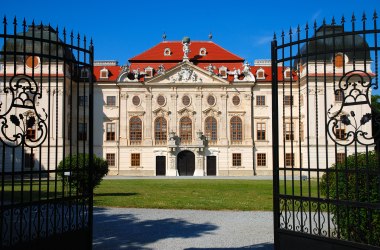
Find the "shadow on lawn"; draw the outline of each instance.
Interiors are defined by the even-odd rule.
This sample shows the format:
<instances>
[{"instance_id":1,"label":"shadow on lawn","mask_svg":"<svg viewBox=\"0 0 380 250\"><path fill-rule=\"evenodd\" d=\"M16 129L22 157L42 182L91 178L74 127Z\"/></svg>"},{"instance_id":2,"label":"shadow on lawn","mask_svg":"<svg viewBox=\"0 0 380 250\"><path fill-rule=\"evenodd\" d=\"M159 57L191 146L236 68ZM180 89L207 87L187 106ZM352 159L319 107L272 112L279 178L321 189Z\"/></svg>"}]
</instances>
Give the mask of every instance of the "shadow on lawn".
<instances>
[{"instance_id":1,"label":"shadow on lawn","mask_svg":"<svg viewBox=\"0 0 380 250\"><path fill-rule=\"evenodd\" d=\"M202 236L204 234L208 234L212 231L216 230L218 227L212 224L194 224L184 220L174 219L148 220L138 220L134 215L126 213L124 214L107 214L103 208L94 208L94 225L93 248L96 249L120 249L124 248L129 249L148 249L143 246L166 238L193 238Z\"/></svg>"},{"instance_id":2,"label":"shadow on lawn","mask_svg":"<svg viewBox=\"0 0 380 250\"><path fill-rule=\"evenodd\" d=\"M139 195L139 193L96 193L93 195L97 197L101 197L106 196L104 197L110 196L117 197L128 196Z\"/></svg>"}]
</instances>

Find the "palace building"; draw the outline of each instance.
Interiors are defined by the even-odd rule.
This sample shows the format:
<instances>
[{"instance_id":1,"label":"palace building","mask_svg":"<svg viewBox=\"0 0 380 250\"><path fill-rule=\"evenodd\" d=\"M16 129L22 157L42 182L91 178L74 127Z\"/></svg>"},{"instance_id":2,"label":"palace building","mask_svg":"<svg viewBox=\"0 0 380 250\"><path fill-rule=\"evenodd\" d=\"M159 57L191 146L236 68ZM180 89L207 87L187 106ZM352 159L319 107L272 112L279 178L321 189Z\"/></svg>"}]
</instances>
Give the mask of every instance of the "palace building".
<instances>
[{"instance_id":1,"label":"palace building","mask_svg":"<svg viewBox=\"0 0 380 250\"><path fill-rule=\"evenodd\" d=\"M94 152L107 160L111 175L146 176L204 176L208 175L233 176L272 175L272 75L271 60L255 60L254 65L250 65L243 59L212 41L192 41L186 36L182 41L163 41L142 53L131 58L127 65L121 66L114 60L99 60L94 62ZM337 114L347 117L351 113L340 108L344 97L345 91L336 91L336 80L346 72L360 68L370 68L369 56L364 53L357 54L353 65L351 54L333 53L320 58L301 58L291 66L278 65L276 70L281 84L279 99L281 114L278 118L280 130L280 161L287 167L298 168L307 166L315 169L317 163L325 166L344 159L347 154L366 149L346 143L349 127L339 118L338 123L331 127L327 120ZM39 108L52 109L68 105L62 117L51 122L55 130L48 137L57 137L57 150L67 150L71 133L77 133L79 142L88 140L88 123L78 115L68 120L70 109L85 110L88 105L87 89L82 91L78 85L78 99L74 100L59 82L56 87L57 91L49 94L60 96L52 103L39 103ZM49 165L50 160L45 151L39 154L37 147L32 155L43 165ZM33 67L36 73L43 63L36 56L33 62L26 60L26 70ZM371 112L369 107L354 107L353 111L360 117ZM331 161L318 160L318 151L321 146ZM368 46L360 36L356 36L356 46ZM88 72L84 66L79 74L82 79L89 78ZM363 123L363 129L370 135L372 126ZM15 68L11 59L7 64L8 72ZM53 75L65 70L65 66L59 65ZM39 130L30 131L31 137L38 137ZM316 125L325 118L327 126ZM75 121L78 125L76 132L71 126ZM319 28L328 30L336 28L330 26ZM335 50L342 41L334 43ZM0 73L4 75L4 67L0 67ZM331 137L341 142L338 146ZM2 92L2 100L7 99ZM320 75L314 74L317 68ZM315 44L308 49L317 48ZM72 92L77 90L74 84ZM302 154L310 156L303 158ZM350 46L348 41L345 46Z\"/></svg>"}]
</instances>

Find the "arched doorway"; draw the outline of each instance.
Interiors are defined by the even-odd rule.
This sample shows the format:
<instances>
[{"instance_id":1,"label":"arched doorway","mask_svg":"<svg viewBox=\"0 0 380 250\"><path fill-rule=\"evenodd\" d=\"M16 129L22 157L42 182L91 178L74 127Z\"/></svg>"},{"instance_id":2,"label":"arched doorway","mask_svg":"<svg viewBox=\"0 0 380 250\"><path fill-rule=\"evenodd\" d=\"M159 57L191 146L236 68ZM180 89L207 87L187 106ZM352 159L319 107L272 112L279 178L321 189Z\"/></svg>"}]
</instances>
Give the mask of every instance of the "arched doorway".
<instances>
[{"instance_id":1,"label":"arched doorway","mask_svg":"<svg viewBox=\"0 0 380 250\"><path fill-rule=\"evenodd\" d=\"M181 152L180 152L177 157L177 168L180 176L192 176L194 175L195 167L195 156L193 152L186 150Z\"/></svg>"}]
</instances>

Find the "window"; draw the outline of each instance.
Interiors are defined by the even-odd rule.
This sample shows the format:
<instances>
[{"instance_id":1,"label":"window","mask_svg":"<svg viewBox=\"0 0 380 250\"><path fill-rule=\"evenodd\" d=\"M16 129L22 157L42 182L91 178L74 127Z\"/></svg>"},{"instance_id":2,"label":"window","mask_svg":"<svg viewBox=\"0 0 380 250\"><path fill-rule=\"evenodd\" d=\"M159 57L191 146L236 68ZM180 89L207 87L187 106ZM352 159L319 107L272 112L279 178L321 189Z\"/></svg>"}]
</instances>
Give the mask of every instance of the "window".
<instances>
[{"instance_id":1,"label":"window","mask_svg":"<svg viewBox=\"0 0 380 250\"><path fill-rule=\"evenodd\" d=\"M155 131L154 130L156 144L159 144L166 143L167 139L167 123L166 119L162 117L159 117L155 119L155 123L154 127Z\"/></svg>"},{"instance_id":2,"label":"window","mask_svg":"<svg viewBox=\"0 0 380 250\"><path fill-rule=\"evenodd\" d=\"M188 95L184 95L182 98L182 102L184 106L189 106L191 101L190 97Z\"/></svg>"},{"instance_id":3,"label":"window","mask_svg":"<svg viewBox=\"0 0 380 250\"><path fill-rule=\"evenodd\" d=\"M291 106L293 105L293 96L287 95L285 95L284 98L284 105Z\"/></svg>"},{"instance_id":4,"label":"window","mask_svg":"<svg viewBox=\"0 0 380 250\"><path fill-rule=\"evenodd\" d=\"M291 73L290 69L288 69L284 71L284 77L287 78L291 78Z\"/></svg>"},{"instance_id":5,"label":"window","mask_svg":"<svg viewBox=\"0 0 380 250\"><path fill-rule=\"evenodd\" d=\"M88 104L88 97L86 96L79 96L79 106L87 106Z\"/></svg>"},{"instance_id":6,"label":"window","mask_svg":"<svg viewBox=\"0 0 380 250\"><path fill-rule=\"evenodd\" d=\"M213 117L207 117L205 121L205 134L207 138L208 142L215 143L217 140L217 122L215 118Z\"/></svg>"},{"instance_id":7,"label":"window","mask_svg":"<svg viewBox=\"0 0 380 250\"><path fill-rule=\"evenodd\" d=\"M232 117L230 122L231 130L231 141L234 142L241 142L242 140L242 122L240 118L236 116L235 116L233 117Z\"/></svg>"},{"instance_id":8,"label":"window","mask_svg":"<svg viewBox=\"0 0 380 250\"><path fill-rule=\"evenodd\" d=\"M209 95L207 98L207 103L211 106L215 105L216 101L214 96L213 95Z\"/></svg>"},{"instance_id":9,"label":"window","mask_svg":"<svg viewBox=\"0 0 380 250\"><path fill-rule=\"evenodd\" d=\"M335 57L335 67L339 68L343 67L344 62L344 58L343 54L336 54Z\"/></svg>"},{"instance_id":10,"label":"window","mask_svg":"<svg viewBox=\"0 0 380 250\"><path fill-rule=\"evenodd\" d=\"M153 77L153 68L149 67L145 68L145 75L148 79L149 78Z\"/></svg>"},{"instance_id":11,"label":"window","mask_svg":"<svg viewBox=\"0 0 380 250\"><path fill-rule=\"evenodd\" d=\"M286 153L285 156L285 165L288 167L294 166L294 153Z\"/></svg>"},{"instance_id":12,"label":"window","mask_svg":"<svg viewBox=\"0 0 380 250\"><path fill-rule=\"evenodd\" d=\"M129 123L130 129L130 140L132 144L140 144L142 139L142 122L140 118L135 116L130 119L130 125Z\"/></svg>"},{"instance_id":13,"label":"window","mask_svg":"<svg viewBox=\"0 0 380 250\"><path fill-rule=\"evenodd\" d=\"M344 92L341 90L336 90L334 93L336 103L337 102L342 102L344 98Z\"/></svg>"},{"instance_id":14,"label":"window","mask_svg":"<svg viewBox=\"0 0 380 250\"><path fill-rule=\"evenodd\" d=\"M232 156L232 165L235 166L241 166L241 154L239 153L233 153Z\"/></svg>"},{"instance_id":15,"label":"window","mask_svg":"<svg viewBox=\"0 0 380 250\"><path fill-rule=\"evenodd\" d=\"M100 71L100 78L108 78L108 74L109 75L108 69L104 68Z\"/></svg>"},{"instance_id":16,"label":"window","mask_svg":"<svg viewBox=\"0 0 380 250\"><path fill-rule=\"evenodd\" d=\"M132 167L136 167L140 166L140 153L132 153L131 156L131 165Z\"/></svg>"},{"instance_id":17,"label":"window","mask_svg":"<svg viewBox=\"0 0 380 250\"><path fill-rule=\"evenodd\" d=\"M85 141L87 140L87 123L79 123L78 126L78 140Z\"/></svg>"},{"instance_id":18,"label":"window","mask_svg":"<svg viewBox=\"0 0 380 250\"><path fill-rule=\"evenodd\" d=\"M336 156L336 162L337 164L342 163L346 162L345 161L345 155L346 157L345 153L337 153Z\"/></svg>"},{"instance_id":19,"label":"window","mask_svg":"<svg viewBox=\"0 0 380 250\"><path fill-rule=\"evenodd\" d=\"M106 140L109 141L114 141L115 139L115 123L107 123L106 126Z\"/></svg>"},{"instance_id":20,"label":"window","mask_svg":"<svg viewBox=\"0 0 380 250\"><path fill-rule=\"evenodd\" d=\"M26 139L33 140L37 139L36 138L36 132L35 123L32 128L27 128Z\"/></svg>"},{"instance_id":21,"label":"window","mask_svg":"<svg viewBox=\"0 0 380 250\"><path fill-rule=\"evenodd\" d=\"M133 96L132 101L133 105L137 106L140 105L141 100L140 100L139 96Z\"/></svg>"},{"instance_id":22,"label":"window","mask_svg":"<svg viewBox=\"0 0 380 250\"><path fill-rule=\"evenodd\" d=\"M220 67L219 70L219 75L223 78L227 78L227 68L223 66L224 67Z\"/></svg>"},{"instance_id":23,"label":"window","mask_svg":"<svg viewBox=\"0 0 380 250\"><path fill-rule=\"evenodd\" d=\"M161 106L164 106L166 102L166 100L164 96L163 95L159 95L157 98L157 104Z\"/></svg>"},{"instance_id":24,"label":"window","mask_svg":"<svg viewBox=\"0 0 380 250\"><path fill-rule=\"evenodd\" d=\"M345 139L345 128L341 128L343 127L335 129L335 131L336 139L343 140Z\"/></svg>"},{"instance_id":25,"label":"window","mask_svg":"<svg viewBox=\"0 0 380 250\"><path fill-rule=\"evenodd\" d=\"M180 133L181 143L190 143L192 140L192 120L188 117L182 117L180 121Z\"/></svg>"},{"instance_id":26,"label":"window","mask_svg":"<svg viewBox=\"0 0 380 250\"><path fill-rule=\"evenodd\" d=\"M266 166L266 153L257 153L257 166Z\"/></svg>"},{"instance_id":27,"label":"window","mask_svg":"<svg viewBox=\"0 0 380 250\"><path fill-rule=\"evenodd\" d=\"M40 62L40 58L37 56L28 56L26 60L26 63L25 63L28 68L36 68L38 67Z\"/></svg>"},{"instance_id":28,"label":"window","mask_svg":"<svg viewBox=\"0 0 380 250\"><path fill-rule=\"evenodd\" d=\"M165 48L164 52L164 56L170 56L171 55L171 51L170 48Z\"/></svg>"},{"instance_id":29,"label":"window","mask_svg":"<svg viewBox=\"0 0 380 250\"><path fill-rule=\"evenodd\" d=\"M234 97L233 95L232 102L235 106L236 106L240 104L240 97L236 95Z\"/></svg>"},{"instance_id":30,"label":"window","mask_svg":"<svg viewBox=\"0 0 380 250\"><path fill-rule=\"evenodd\" d=\"M257 79L265 79L265 71L262 69L259 69L259 71L258 69L256 73Z\"/></svg>"},{"instance_id":31,"label":"window","mask_svg":"<svg viewBox=\"0 0 380 250\"><path fill-rule=\"evenodd\" d=\"M106 160L108 164L108 166L113 167L111 166L115 166L115 154L113 153L107 153L106 156Z\"/></svg>"},{"instance_id":32,"label":"window","mask_svg":"<svg viewBox=\"0 0 380 250\"><path fill-rule=\"evenodd\" d=\"M294 136L293 123L286 123L285 126L285 140L287 141L294 140Z\"/></svg>"},{"instance_id":33,"label":"window","mask_svg":"<svg viewBox=\"0 0 380 250\"><path fill-rule=\"evenodd\" d=\"M257 96L256 99L256 105L259 106L265 106L265 96Z\"/></svg>"},{"instance_id":34,"label":"window","mask_svg":"<svg viewBox=\"0 0 380 250\"><path fill-rule=\"evenodd\" d=\"M257 123L257 140L265 140L266 138L266 124L264 123Z\"/></svg>"},{"instance_id":35,"label":"window","mask_svg":"<svg viewBox=\"0 0 380 250\"><path fill-rule=\"evenodd\" d=\"M116 106L116 96L107 96L106 99L106 105L109 106Z\"/></svg>"},{"instance_id":36,"label":"window","mask_svg":"<svg viewBox=\"0 0 380 250\"><path fill-rule=\"evenodd\" d=\"M199 52L200 57L201 56L205 56L207 53L206 48L201 48Z\"/></svg>"}]
</instances>

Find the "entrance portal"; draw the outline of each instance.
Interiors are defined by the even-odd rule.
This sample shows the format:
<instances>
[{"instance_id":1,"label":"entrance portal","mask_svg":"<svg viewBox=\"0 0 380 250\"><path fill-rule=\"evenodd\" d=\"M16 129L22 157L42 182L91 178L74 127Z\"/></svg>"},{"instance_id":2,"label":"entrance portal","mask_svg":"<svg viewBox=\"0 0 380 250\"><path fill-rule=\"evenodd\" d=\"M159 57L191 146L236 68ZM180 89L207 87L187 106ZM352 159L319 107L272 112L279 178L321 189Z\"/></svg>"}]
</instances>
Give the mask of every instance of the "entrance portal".
<instances>
[{"instance_id":1,"label":"entrance portal","mask_svg":"<svg viewBox=\"0 0 380 250\"><path fill-rule=\"evenodd\" d=\"M166 174L166 157L164 156L156 156L156 176L165 176Z\"/></svg>"},{"instance_id":2,"label":"entrance portal","mask_svg":"<svg viewBox=\"0 0 380 250\"><path fill-rule=\"evenodd\" d=\"M195 156L193 152L185 150L185 151L180 152L177 157L177 168L180 176L192 176L194 175L195 167Z\"/></svg>"},{"instance_id":3,"label":"entrance portal","mask_svg":"<svg viewBox=\"0 0 380 250\"><path fill-rule=\"evenodd\" d=\"M207 176L216 176L216 156L207 156Z\"/></svg>"}]
</instances>

